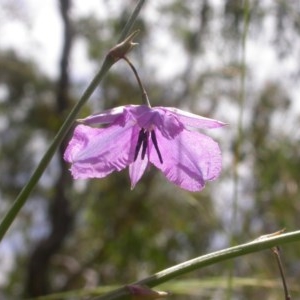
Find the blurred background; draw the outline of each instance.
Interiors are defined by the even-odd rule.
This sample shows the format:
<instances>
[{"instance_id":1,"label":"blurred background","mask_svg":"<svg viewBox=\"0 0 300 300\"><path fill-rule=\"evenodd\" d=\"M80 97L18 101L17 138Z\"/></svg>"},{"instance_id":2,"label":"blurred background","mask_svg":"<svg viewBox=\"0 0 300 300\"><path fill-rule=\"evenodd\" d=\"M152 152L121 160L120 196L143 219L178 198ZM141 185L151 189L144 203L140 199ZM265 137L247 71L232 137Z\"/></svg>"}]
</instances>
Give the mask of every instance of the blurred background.
<instances>
[{"instance_id":1,"label":"blurred background","mask_svg":"<svg viewBox=\"0 0 300 300\"><path fill-rule=\"evenodd\" d=\"M129 55L143 81L152 105L174 106L229 123L227 127L205 132L219 142L223 155L223 172L219 179L208 184L201 193L189 193L169 183L158 170L151 168L132 192L130 188L128 170L112 174L103 180L73 180L62 157L68 138L62 145L16 220L0 245L0 299L19 299L61 292L129 283L191 258L252 240L258 237L284 228L289 232L300 228L299 176L300 172L299 141L300 2L296 0L246 0L242 1L234 0L170 0L166 1L147 1L133 29L141 29L136 41L140 44ZM2 218L38 163L63 121L99 68L107 52L116 42L137 1L79 0L0 0L0 201L0 214ZM171 291L176 299L283 299L283 291L276 262L271 251L264 251L214 265L181 277L161 287ZM141 103L140 91L132 72L123 61L114 65L89 102L80 113L80 117L119 105ZM296 243L282 246L281 253L288 284L294 300L300 297L300 245Z\"/></svg>"}]
</instances>

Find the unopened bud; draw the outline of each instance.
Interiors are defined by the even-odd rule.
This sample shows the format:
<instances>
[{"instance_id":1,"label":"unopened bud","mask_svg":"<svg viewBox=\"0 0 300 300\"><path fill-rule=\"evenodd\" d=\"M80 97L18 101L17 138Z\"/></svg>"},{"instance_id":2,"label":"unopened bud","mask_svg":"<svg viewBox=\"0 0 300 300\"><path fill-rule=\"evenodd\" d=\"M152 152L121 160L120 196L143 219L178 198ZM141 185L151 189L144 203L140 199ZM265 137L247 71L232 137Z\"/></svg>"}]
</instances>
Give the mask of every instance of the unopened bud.
<instances>
[{"instance_id":1,"label":"unopened bud","mask_svg":"<svg viewBox=\"0 0 300 300\"><path fill-rule=\"evenodd\" d=\"M155 291L151 289L146 286L138 285L128 285L127 287L130 292L132 299L137 300L143 300L147 299L152 300L162 298L169 296L169 293L161 291Z\"/></svg>"},{"instance_id":2,"label":"unopened bud","mask_svg":"<svg viewBox=\"0 0 300 300\"><path fill-rule=\"evenodd\" d=\"M135 37L139 32L139 30L137 30L132 33L123 41L115 46L111 49L110 50L108 54L109 55L116 61L124 57L133 47L133 46L138 45L138 43L134 43L133 40Z\"/></svg>"}]
</instances>

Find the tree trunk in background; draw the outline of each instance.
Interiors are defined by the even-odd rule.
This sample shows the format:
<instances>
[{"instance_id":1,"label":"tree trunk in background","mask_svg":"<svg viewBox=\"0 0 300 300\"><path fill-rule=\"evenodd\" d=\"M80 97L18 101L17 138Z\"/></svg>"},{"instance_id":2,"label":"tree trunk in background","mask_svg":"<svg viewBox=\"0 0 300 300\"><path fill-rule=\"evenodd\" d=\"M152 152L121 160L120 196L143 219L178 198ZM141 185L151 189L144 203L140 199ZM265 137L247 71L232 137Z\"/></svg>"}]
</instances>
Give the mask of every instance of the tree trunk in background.
<instances>
[{"instance_id":1,"label":"tree trunk in background","mask_svg":"<svg viewBox=\"0 0 300 300\"><path fill-rule=\"evenodd\" d=\"M33 251L29 260L27 279L25 290L26 296L33 297L43 295L51 292L51 283L49 278L50 264L51 258L57 253L71 229L72 225L73 217L71 212L69 200L66 194L67 187L69 186L71 178L67 167L62 157L65 147L64 142L59 149L59 174L54 189L54 194L50 204L49 214L49 218L51 229L49 235L38 243L36 247ZM59 5L64 27L64 43L62 51L62 55L60 65L60 75L57 86L56 101L57 116L63 118L65 112L69 105L69 83L68 64L72 45L73 35L69 14L71 4L71 0L59 0Z\"/></svg>"}]
</instances>

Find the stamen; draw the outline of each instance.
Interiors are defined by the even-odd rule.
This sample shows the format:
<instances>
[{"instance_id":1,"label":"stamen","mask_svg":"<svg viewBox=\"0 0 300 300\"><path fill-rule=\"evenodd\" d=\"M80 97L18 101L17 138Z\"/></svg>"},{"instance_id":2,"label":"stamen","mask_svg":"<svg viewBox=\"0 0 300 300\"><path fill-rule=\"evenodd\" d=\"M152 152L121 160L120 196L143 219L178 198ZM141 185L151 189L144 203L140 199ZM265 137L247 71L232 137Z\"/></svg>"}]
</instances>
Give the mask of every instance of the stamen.
<instances>
[{"instance_id":1,"label":"stamen","mask_svg":"<svg viewBox=\"0 0 300 300\"><path fill-rule=\"evenodd\" d=\"M143 128L142 128L139 133L139 135L137 143L135 150L134 160L135 162L137 158L141 147L144 142L145 136L145 132Z\"/></svg>"},{"instance_id":2,"label":"stamen","mask_svg":"<svg viewBox=\"0 0 300 300\"><path fill-rule=\"evenodd\" d=\"M145 158L146 152L148 145L148 141L149 133L150 132L146 131L144 133L144 138L142 148L142 152L141 156L142 160Z\"/></svg>"},{"instance_id":3,"label":"stamen","mask_svg":"<svg viewBox=\"0 0 300 300\"><path fill-rule=\"evenodd\" d=\"M151 132L151 138L156 151L160 161L160 163L163 163L163 161L158 145L155 132L153 129Z\"/></svg>"},{"instance_id":4,"label":"stamen","mask_svg":"<svg viewBox=\"0 0 300 300\"><path fill-rule=\"evenodd\" d=\"M144 160L147 150L148 147L149 131L148 131L143 128L142 128L139 133L137 144L135 149L134 160L135 162L137 158L141 148L142 148L141 159ZM157 140L156 135L154 130L151 130L151 139L153 143L155 149L157 153L160 163L164 163L163 162L162 156L159 149Z\"/></svg>"}]
</instances>

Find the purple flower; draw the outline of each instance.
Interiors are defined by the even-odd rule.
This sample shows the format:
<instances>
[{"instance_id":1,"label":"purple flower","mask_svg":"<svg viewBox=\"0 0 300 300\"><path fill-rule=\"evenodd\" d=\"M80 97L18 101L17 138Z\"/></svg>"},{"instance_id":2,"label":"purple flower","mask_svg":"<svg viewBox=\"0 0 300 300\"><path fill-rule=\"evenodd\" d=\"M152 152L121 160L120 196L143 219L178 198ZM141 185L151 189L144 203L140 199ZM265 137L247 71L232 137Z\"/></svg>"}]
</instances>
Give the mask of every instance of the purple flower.
<instances>
[{"instance_id":1,"label":"purple flower","mask_svg":"<svg viewBox=\"0 0 300 300\"><path fill-rule=\"evenodd\" d=\"M115 108L80 120L81 124L76 127L72 138L64 154L64 159L72 164L71 171L74 178L102 178L115 171L120 171L129 165L130 182L133 189L142 176L150 162L164 173L168 180L182 188L191 191L198 191L204 188L205 182L216 179L220 174L222 162L220 149L217 143L209 137L192 129L195 128L216 128L226 125L216 120L206 118L174 108L166 107L155 107L151 108L145 105L128 105ZM107 124L101 128L96 128L89 126L96 124Z\"/></svg>"}]
</instances>

